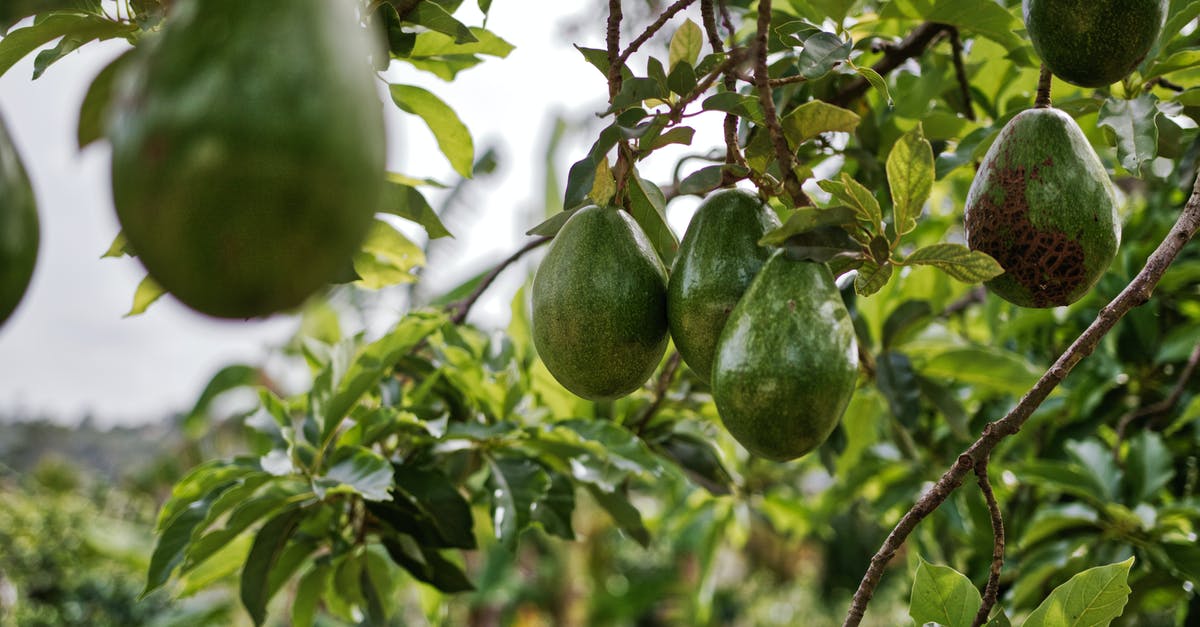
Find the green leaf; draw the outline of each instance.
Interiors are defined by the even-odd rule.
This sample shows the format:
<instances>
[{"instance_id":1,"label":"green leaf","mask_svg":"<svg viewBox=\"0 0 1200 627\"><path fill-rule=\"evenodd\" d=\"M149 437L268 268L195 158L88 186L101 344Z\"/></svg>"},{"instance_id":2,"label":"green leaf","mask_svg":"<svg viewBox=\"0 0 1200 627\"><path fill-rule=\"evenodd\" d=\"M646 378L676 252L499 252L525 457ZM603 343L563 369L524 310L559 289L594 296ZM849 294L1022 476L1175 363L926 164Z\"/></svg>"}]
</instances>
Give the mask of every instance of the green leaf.
<instances>
[{"instance_id":1,"label":"green leaf","mask_svg":"<svg viewBox=\"0 0 1200 627\"><path fill-rule=\"evenodd\" d=\"M641 178L635 169L630 172L627 190L630 198L630 213L641 227L665 265L670 268L679 245L678 240L668 223L665 214L665 198L661 190L655 185Z\"/></svg>"},{"instance_id":2,"label":"green leaf","mask_svg":"<svg viewBox=\"0 0 1200 627\"><path fill-rule=\"evenodd\" d=\"M403 218L421 225L426 231L431 239L452 236L443 223L440 218L421 192L410 184L400 182L401 176L389 173L389 183L385 189L383 205L380 210Z\"/></svg>"},{"instance_id":3,"label":"green leaf","mask_svg":"<svg viewBox=\"0 0 1200 627\"><path fill-rule=\"evenodd\" d=\"M697 86L698 80L694 69L689 63L679 63L674 68L668 77L667 84L670 91L681 96L688 96Z\"/></svg>"},{"instance_id":4,"label":"green leaf","mask_svg":"<svg viewBox=\"0 0 1200 627\"><path fill-rule=\"evenodd\" d=\"M701 106L703 110L712 111L720 111L733 114L747 119L753 122L762 123L765 119L761 104L757 97L733 92L722 92L711 96L702 101Z\"/></svg>"},{"instance_id":5,"label":"green leaf","mask_svg":"<svg viewBox=\"0 0 1200 627\"><path fill-rule=\"evenodd\" d=\"M682 62L694 67L703 46L704 36L700 27L689 18L676 30L669 44L668 69L673 72L677 65Z\"/></svg>"},{"instance_id":6,"label":"green leaf","mask_svg":"<svg viewBox=\"0 0 1200 627\"><path fill-rule=\"evenodd\" d=\"M567 476L556 472L548 472L550 479L550 486L544 497L537 504L532 513L532 521L537 523L548 533L567 540L574 540L575 536L572 527L572 517L575 505L574 486Z\"/></svg>"},{"instance_id":7,"label":"green leaf","mask_svg":"<svg viewBox=\"0 0 1200 627\"><path fill-rule=\"evenodd\" d=\"M934 356L918 368L921 374L927 377L958 381L983 387L990 390L1014 394L1023 394L1039 379L1040 373L1027 362L1015 355L998 349L978 347L951 348Z\"/></svg>"},{"instance_id":8,"label":"green leaf","mask_svg":"<svg viewBox=\"0 0 1200 627\"><path fill-rule=\"evenodd\" d=\"M980 251L973 251L960 244L942 243L921 248L915 251L902 262L906 265L922 265L936 267L956 280L968 283L976 283L994 278L1005 272L999 263L987 254Z\"/></svg>"},{"instance_id":9,"label":"green leaf","mask_svg":"<svg viewBox=\"0 0 1200 627\"><path fill-rule=\"evenodd\" d=\"M463 24L454 18L436 2L418 2L404 15L404 21L423 26L433 31L453 37L455 44L465 44L479 41L472 31Z\"/></svg>"},{"instance_id":10,"label":"green leaf","mask_svg":"<svg viewBox=\"0 0 1200 627\"><path fill-rule=\"evenodd\" d=\"M854 283L855 290L858 295L866 297L876 293L889 281L893 272L893 267L891 263L885 263L881 265L872 260L866 260L859 268Z\"/></svg>"},{"instance_id":11,"label":"green leaf","mask_svg":"<svg viewBox=\"0 0 1200 627\"><path fill-rule=\"evenodd\" d=\"M587 483L587 488L595 500L612 518L619 528L629 535L643 547L648 547L650 540L650 536L642 521L640 513L623 494L606 492L598 487Z\"/></svg>"},{"instance_id":12,"label":"green leaf","mask_svg":"<svg viewBox=\"0 0 1200 627\"><path fill-rule=\"evenodd\" d=\"M616 182L606 157L596 165L594 179L588 195L592 202L598 205L605 206L609 204L616 192Z\"/></svg>"},{"instance_id":13,"label":"green leaf","mask_svg":"<svg viewBox=\"0 0 1200 627\"><path fill-rule=\"evenodd\" d=\"M526 235L533 236L554 237L565 223L579 208L570 210L561 211L554 214L549 218L526 232Z\"/></svg>"},{"instance_id":14,"label":"green leaf","mask_svg":"<svg viewBox=\"0 0 1200 627\"><path fill-rule=\"evenodd\" d=\"M854 241L843 228L834 226L823 226L793 236L787 239L783 246L789 258L796 261L834 262L838 256L857 255L861 254L861 245Z\"/></svg>"},{"instance_id":15,"label":"green leaf","mask_svg":"<svg viewBox=\"0 0 1200 627\"><path fill-rule=\"evenodd\" d=\"M1157 99L1152 93L1146 93L1132 100L1109 98L1101 108L1097 125L1111 129L1115 137L1118 157L1123 167L1130 173L1140 178L1144 178L1148 166L1155 158L1158 152Z\"/></svg>"},{"instance_id":16,"label":"green leaf","mask_svg":"<svg viewBox=\"0 0 1200 627\"><path fill-rule=\"evenodd\" d=\"M783 225L768 232L759 240L759 245L768 246L779 246L791 237L808 232L820 227L853 224L856 219L857 213L854 208L843 206L827 208L803 207L796 210Z\"/></svg>"},{"instance_id":17,"label":"green leaf","mask_svg":"<svg viewBox=\"0 0 1200 627\"><path fill-rule=\"evenodd\" d=\"M476 541L473 530L474 520L470 506L452 482L438 470L397 464L394 468L393 499L389 502L368 502L367 507L376 517L396 531L413 537L422 545L437 548L476 549Z\"/></svg>"},{"instance_id":18,"label":"green leaf","mask_svg":"<svg viewBox=\"0 0 1200 627\"><path fill-rule=\"evenodd\" d=\"M335 393L328 399L313 398L315 408L323 421L322 442L327 442L344 418L367 390L381 381L409 351L445 322L445 315L423 312L415 312L407 315L390 331L380 339L360 351L338 384Z\"/></svg>"},{"instance_id":19,"label":"green leaf","mask_svg":"<svg viewBox=\"0 0 1200 627\"><path fill-rule=\"evenodd\" d=\"M569 419L556 424L576 433L586 440L599 445L598 449L605 452L605 462L612 464L623 471L648 476L658 475L662 470L661 462L641 438L629 430L614 423L605 421L577 419Z\"/></svg>"},{"instance_id":20,"label":"green leaf","mask_svg":"<svg viewBox=\"0 0 1200 627\"><path fill-rule=\"evenodd\" d=\"M690 174L680 182L678 190L681 195L696 195L703 196L721 186L724 178L725 166L716 165L704 167Z\"/></svg>"},{"instance_id":21,"label":"green leaf","mask_svg":"<svg viewBox=\"0 0 1200 627\"><path fill-rule=\"evenodd\" d=\"M1106 500L1106 490L1087 469L1078 464L1056 460L1031 460L1017 466L1014 471L1021 480L1044 488L1053 492L1060 492L1076 496L1091 504L1100 504Z\"/></svg>"},{"instance_id":22,"label":"green leaf","mask_svg":"<svg viewBox=\"0 0 1200 627\"><path fill-rule=\"evenodd\" d=\"M466 178L471 178L474 156L473 140L468 130L454 110L439 98L427 90L416 86L393 84L390 88L390 93L395 104L404 111L422 118L433 134L441 150L457 173ZM423 6L430 3L420 3Z\"/></svg>"},{"instance_id":23,"label":"green leaf","mask_svg":"<svg viewBox=\"0 0 1200 627\"><path fill-rule=\"evenodd\" d=\"M796 62L799 74L811 80L819 78L827 74L838 64L847 60L852 49L852 42L844 41L837 36L826 32L820 32L812 35L805 40L804 48L798 56Z\"/></svg>"},{"instance_id":24,"label":"green leaf","mask_svg":"<svg viewBox=\"0 0 1200 627\"><path fill-rule=\"evenodd\" d=\"M342 493L356 494L369 501L386 501L392 498L389 492L393 483L392 466L383 456L370 449L362 447L346 447L338 450L331 462L331 467L325 475L314 479L313 486L318 497L324 499L327 494Z\"/></svg>"},{"instance_id":25,"label":"green leaf","mask_svg":"<svg viewBox=\"0 0 1200 627\"><path fill-rule=\"evenodd\" d=\"M582 54L586 61L598 70L601 74L607 78L609 70L610 62L608 55L607 50L601 49L582 47L578 45L573 46ZM634 76L627 66L623 66L621 72L623 79L628 79Z\"/></svg>"},{"instance_id":26,"label":"green leaf","mask_svg":"<svg viewBox=\"0 0 1200 627\"><path fill-rule=\"evenodd\" d=\"M92 81L79 109L77 128L77 142L80 150L103 137L116 76L132 57L132 49L119 56L103 68Z\"/></svg>"},{"instance_id":27,"label":"green leaf","mask_svg":"<svg viewBox=\"0 0 1200 627\"><path fill-rule=\"evenodd\" d=\"M1175 52L1165 59L1157 60L1147 69L1144 79L1148 80L1180 70L1194 67L1200 63L1200 50L1196 49L1188 49Z\"/></svg>"},{"instance_id":28,"label":"green leaf","mask_svg":"<svg viewBox=\"0 0 1200 627\"><path fill-rule=\"evenodd\" d=\"M1008 50L1016 50L1026 45L1013 31L1021 26L1019 21L1007 10L992 0L939 0L931 11L922 17L927 21L951 24L969 33L977 33L1000 44Z\"/></svg>"},{"instance_id":29,"label":"green leaf","mask_svg":"<svg viewBox=\"0 0 1200 627\"><path fill-rule=\"evenodd\" d=\"M127 318L139 315L143 313L166 292L151 277L147 276L139 283L135 291L131 308L123 317Z\"/></svg>"},{"instance_id":30,"label":"green leaf","mask_svg":"<svg viewBox=\"0 0 1200 627\"><path fill-rule=\"evenodd\" d=\"M931 145L924 137L922 127L919 123L914 129L901 137L894 145L887 159L886 166L887 176L893 201L895 228L898 235L905 235L916 228L917 221L931 192L934 178L934 160Z\"/></svg>"},{"instance_id":31,"label":"green leaf","mask_svg":"<svg viewBox=\"0 0 1200 627\"><path fill-rule=\"evenodd\" d=\"M1151 431L1141 431L1129 441L1129 451L1126 460L1124 477L1126 481L1129 503L1135 504L1150 501L1157 492L1166 486L1174 476L1174 459L1158 433Z\"/></svg>"},{"instance_id":32,"label":"green leaf","mask_svg":"<svg viewBox=\"0 0 1200 627\"><path fill-rule=\"evenodd\" d=\"M711 443L688 433L672 432L663 439L655 443L655 448L674 461L682 468L691 480L715 495L727 495L732 493L733 480L720 458L720 454Z\"/></svg>"},{"instance_id":33,"label":"green leaf","mask_svg":"<svg viewBox=\"0 0 1200 627\"><path fill-rule=\"evenodd\" d=\"M271 596L269 579L304 513L302 509L293 509L279 514L266 523L257 533L241 575L240 596L244 606L256 625L262 625L266 618L266 608Z\"/></svg>"},{"instance_id":34,"label":"green leaf","mask_svg":"<svg viewBox=\"0 0 1200 627\"><path fill-rule=\"evenodd\" d=\"M1070 534L1084 532L1099 532L1101 528L1096 511L1088 506L1076 502L1063 505L1048 505L1038 509L1034 514L1032 519L1025 528L1018 545L1023 550L1027 550L1043 542L1056 542Z\"/></svg>"},{"instance_id":35,"label":"green leaf","mask_svg":"<svg viewBox=\"0 0 1200 627\"><path fill-rule=\"evenodd\" d=\"M185 433L192 437L200 437L205 431L208 408L216 397L228 391L242 387L257 385L262 379L262 374L258 368L241 364L235 364L223 368L212 377L189 412L183 419L182 426Z\"/></svg>"},{"instance_id":36,"label":"green leaf","mask_svg":"<svg viewBox=\"0 0 1200 627\"><path fill-rule=\"evenodd\" d=\"M353 261L354 269L359 277L355 284L368 289L380 289L394 285L412 283L417 280L417 276L412 273L414 269L424 265L426 261L424 251L389 224L377 219L373 223L359 253L355 254Z\"/></svg>"},{"instance_id":37,"label":"green leaf","mask_svg":"<svg viewBox=\"0 0 1200 627\"><path fill-rule=\"evenodd\" d=\"M119 258L125 256L136 256L122 232L119 231L113 240L106 252L101 255L100 259L109 258Z\"/></svg>"},{"instance_id":38,"label":"green leaf","mask_svg":"<svg viewBox=\"0 0 1200 627\"><path fill-rule=\"evenodd\" d=\"M823 180L818 183L823 190L833 195L836 200L855 209L860 220L871 226L872 230L880 228L882 221L882 211L878 201L868 189L844 171L837 181L831 180Z\"/></svg>"},{"instance_id":39,"label":"green leaf","mask_svg":"<svg viewBox=\"0 0 1200 627\"><path fill-rule=\"evenodd\" d=\"M639 139L639 148L642 150L656 150L664 146L672 144L691 145L693 139L695 134L695 129L689 127L677 126L653 138L645 137Z\"/></svg>"},{"instance_id":40,"label":"green leaf","mask_svg":"<svg viewBox=\"0 0 1200 627\"><path fill-rule=\"evenodd\" d=\"M531 522L531 508L546 495L550 487L550 479L545 469L532 459L503 456L487 458L490 468L489 485L492 490L492 515L495 535L509 551L514 551L520 534Z\"/></svg>"},{"instance_id":41,"label":"green leaf","mask_svg":"<svg viewBox=\"0 0 1200 627\"><path fill-rule=\"evenodd\" d=\"M0 76L7 72L11 67L34 50L60 37L68 37L75 42L83 43L96 39L103 40L128 35L137 30L137 25L118 22L80 12L60 12L51 14L29 26L11 31L0 40Z\"/></svg>"},{"instance_id":42,"label":"green leaf","mask_svg":"<svg viewBox=\"0 0 1200 627\"><path fill-rule=\"evenodd\" d=\"M294 627L313 627L317 605L332 580L332 570L328 562L322 562L317 564L302 576L298 585L292 608L291 620Z\"/></svg>"},{"instance_id":43,"label":"green leaf","mask_svg":"<svg viewBox=\"0 0 1200 627\"><path fill-rule=\"evenodd\" d=\"M890 94L890 91L884 78L876 71L872 68L863 66L854 66L855 71L868 81L874 89L880 93L889 108L894 107L894 102Z\"/></svg>"},{"instance_id":44,"label":"green leaf","mask_svg":"<svg viewBox=\"0 0 1200 627\"><path fill-rule=\"evenodd\" d=\"M475 590L473 586L461 568L443 557L438 551L421 547L406 536L384 537L381 541L391 559L410 573L414 578L431 585L443 592L450 594Z\"/></svg>"},{"instance_id":45,"label":"green leaf","mask_svg":"<svg viewBox=\"0 0 1200 627\"><path fill-rule=\"evenodd\" d=\"M780 123L791 146L796 149L803 143L827 132L854 132L861 120L860 116L852 111L818 100L813 100L803 104L781 118Z\"/></svg>"},{"instance_id":46,"label":"green leaf","mask_svg":"<svg viewBox=\"0 0 1200 627\"><path fill-rule=\"evenodd\" d=\"M490 31L476 27L470 27L470 32L475 41L459 43L452 36L437 32L425 32L418 34L410 54L410 58L462 57L479 54L502 58L506 57L515 48L510 44Z\"/></svg>"},{"instance_id":47,"label":"green leaf","mask_svg":"<svg viewBox=\"0 0 1200 627\"><path fill-rule=\"evenodd\" d=\"M967 577L950 567L930 564L922 558L916 572L910 600L909 615L919 625L933 622L948 627L969 627L982 604L982 599L979 592Z\"/></svg>"},{"instance_id":48,"label":"green leaf","mask_svg":"<svg viewBox=\"0 0 1200 627\"><path fill-rule=\"evenodd\" d=\"M1024 623L1024 627L1103 627L1122 614L1131 590L1126 582L1133 562L1132 557L1122 562L1089 569L1077 574L1065 583L1054 589L1046 600L1037 607Z\"/></svg>"},{"instance_id":49,"label":"green leaf","mask_svg":"<svg viewBox=\"0 0 1200 627\"><path fill-rule=\"evenodd\" d=\"M208 496L218 486L263 473L256 459L239 458L232 461L216 460L205 463L195 468L175 484L170 497L162 506L155 527L155 532L161 534L171 521L194 503Z\"/></svg>"},{"instance_id":50,"label":"green leaf","mask_svg":"<svg viewBox=\"0 0 1200 627\"><path fill-rule=\"evenodd\" d=\"M236 481L230 480L214 486L201 498L193 501L171 518L165 526L160 529L158 541L152 554L145 588L141 595L143 598L166 582L174 570L183 560L194 538L199 531L202 524L208 517L213 503L226 491L236 486Z\"/></svg>"},{"instance_id":51,"label":"green leaf","mask_svg":"<svg viewBox=\"0 0 1200 627\"><path fill-rule=\"evenodd\" d=\"M276 481L260 494L250 497L246 494L240 494L237 488L227 491L222 501L237 499L232 504L236 506L231 512L223 527L205 534L194 541L188 549L186 555L186 561L181 569L181 574L187 573L197 568L253 525L268 516L273 516L289 505L297 502L296 497L306 493L301 482L280 483ZM222 504L213 507L214 513Z\"/></svg>"}]
</instances>

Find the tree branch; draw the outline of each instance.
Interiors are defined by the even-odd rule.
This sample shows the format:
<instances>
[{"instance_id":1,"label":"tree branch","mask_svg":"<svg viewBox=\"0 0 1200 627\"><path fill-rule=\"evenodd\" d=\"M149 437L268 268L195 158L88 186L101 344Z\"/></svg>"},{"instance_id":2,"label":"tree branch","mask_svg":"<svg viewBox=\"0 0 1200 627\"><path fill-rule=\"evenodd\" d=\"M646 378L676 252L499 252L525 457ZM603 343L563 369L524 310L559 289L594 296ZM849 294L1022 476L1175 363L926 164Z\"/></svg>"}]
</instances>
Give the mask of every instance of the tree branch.
<instances>
[{"instance_id":1,"label":"tree branch","mask_svg":"<svg viewBox=\"0 0 1200 627\"><path fill-rule=\"evenodd\" d=\"M471 293L463 299L450 304L446 308L447 312L453 312L451 319L453 324L458 325L464 322L470 310L482 295L492 284L502 272L526 254L552 240L552 237L540 237L528 243L490 270Z\"/></svg>"},{"instance_id":2,"label":"tree branch","mask_svg":"<svg viewBox=\"0 0 1200 627\"><path fill-rule=\"evenodd\" d=\"M975 121L976 117L974 112L969 80L966 73L963 60L963 46L957 27L951 27L949 31L953 55L953 61L963 103L964 113L968 120Z\"/></svg>"},{"instance_id":3,"label":"tree branch","mask_svg":"<svg viewBox=\"0 0 1200 627\"><path fill-rule=\"evenodd\" d=\"M972 623L972 627L979 627L987 621L989 615L997 600L999 587L999 579L1004 560L1005 546L1005 535L1004 524L1001 511L988 478L988 468L989 457L985 457L976 462L974 469L975 474L989 511L994 540L992 561L980 608Z\"/></svg>"},{"instance_id":4,"label":"tree branch","mask_svg":"<svg viewBox=\"0 0 1200 627\"><path fill-rule=\"evenodd\" d=\"M620 55L618 64L622 65L645 43L669 21L673 16L692 4L696 0L677 0L673 4L668 7L663 13L636 38L632 41L629 45ZM610 0L610 9L613 3L619 4L619 0Z\"/></svg>"},{"instance_id":5,"label":"tree branch","mask_svg":"<svg viewBox=\"0 0 1200 627\"><path fill-rule=\"evenodd\" d=\"M676 373L681 363L681 354L673 350L657 380L654 390L654 396L652 401L639 418L634 432L639 436L661 406L664 400Z\"/></svg>"},{"instance_id":6,"label":"tree branch","mask_svg":"<svg viewBox=\"0 0 1200 627\"><path fill-rule=\"evenodd\" d=\"M607 53L609 61L609 70L607 76L609 87L609 100L611 104L620 90L623 81L621 71L625 62L620 57L619 43L620 39L620 25L622 18L621 0L609 0L609 13L607 21L606 40Z\"/></svg>"},{"instance_id":7,"label":"tree branch","mask_svg":"<svg viewBox=\"0 0 1200 627\"><path fill-rule=\"evenodd\" d=\"M960 486L978 460L987 459L994 448L1005 438L1017 433L1033 412L1063 380L1075 365L1093 352L1100 341L1129 310L1148 301L1154 289L1170 265L1200 228L1200 177L1198 177L1188 200L1175 225L1146 262L1144 267L1122 292L1100 311L1098 316L1042 376L1031 389L1005 417L987 425L980 436L898 522L874 556L854 596L843 625L853 627L860 624L867 606L882 576L884 568L919 523L944 503L951 493Z\"/></svg>"},{"instance_id":8,"label":"tree branch","mask_svg":"<svg viewBox=\"0 0 1200 627\"><path fill-rule=\"evenodd\" d=\"M725 163L730 164L744 163L737 136L738 122L737 116L728 112L724 118L723 128L726 153ZM710 45L714 53L720 54L724 53L724 47L717 23L714 6L714 0L701 0L701 9L702 19ZM737 79L732 72L726 72L724 76L724 85L727 91L736 92ZM727 173L723 175L722 185L729 184Z\"/></svg>"},{"instance_id":9,"label":"tree branch","mask_svg":"<svg viewBox=\"0 0 1200 627\"><path fill-rule=\"evenodd\" d=\"M773 93L770 83L767 61L768 33L771 22L771 0L759 0L757 27L754 49L755 54L754 77L764 115L766 127L774 147L785 191L794 207L811 206L812 202L803 191L801 182L794 171L794 156L780 123L774 101Z\"/></svg>"},{"instance_id":10,"label":"tree branch","mask_svg":"<svg viewBox=\"0 0 1200 627\"><path fill-rule=\"evenodd\" d=\"M925 22L912 31L908 36L897 45L888 47L883 51L884 57L873 65L872 69L883 77L897 68L905 61L920 55L932 44L936 37L952 27L946 24L930 22ZM865 94L870 89L870 84L865 78L859 77L843 86L829 102L844 107Z\"/></svg>"}]
</instances>

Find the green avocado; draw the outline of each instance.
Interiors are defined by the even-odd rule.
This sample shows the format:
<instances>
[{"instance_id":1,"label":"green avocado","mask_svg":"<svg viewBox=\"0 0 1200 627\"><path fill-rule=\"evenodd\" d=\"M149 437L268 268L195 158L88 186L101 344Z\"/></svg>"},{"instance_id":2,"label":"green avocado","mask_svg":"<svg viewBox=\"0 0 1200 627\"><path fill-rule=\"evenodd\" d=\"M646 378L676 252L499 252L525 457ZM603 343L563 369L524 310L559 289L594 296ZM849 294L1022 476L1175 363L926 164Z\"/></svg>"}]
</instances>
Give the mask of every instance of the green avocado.
<instances>
[{"instance_id":1,"label":"green avocado","mask_svg":"<svg viewBox=\"0 0 1200 627\"><path fill-rule=\"evenodd\" d=\"M1070 83L1085 87L1102 87L1121 80L1135 69L1154 45L1161 33L1167 14L1169 0L1023 0L1024 21L1035 50L1054 75Z\"/></svg>"},{"instance_id":2,"label":"green avocado","mask_svg":"<svg viewBox=\"0 0 1200 627\"><path fill-rule=\"evenodd\" d=\"M781 224L774 212L754 194L736 188L713 193L700 206L692 218L679 248L668 284L667 310L671 335L685 363L706 381L711 378L712 364L718 338L731 312L770 254L770 249L757 244L763 235Z\"/></svg>"},{"instance_id":3,"label":"green avocado","mask_svg":"<svg viewBox=\"0 0 1200 627\"><path fill-rule=\"evenodd\" d=\"M1115 191L1103 165L1074 119L1058 109L1028 109L1015 116L1004 128L987 153L969 191L965 207L965 228L970 248L988 253L998 261L1006 273L986 283L993 293L1019 306L1040 308L1067 305L1081 298L1099 279L1114 259L1121 236Z\"/></svg>"},{"instance_id":4,"label":"green avocado","mask_svg":"<svg viewBox=\"0 0 1200 627\"><path fill-rule=\"evenodd\" d=\"M566 389L584 398L596 400L619 398L639 388L653 373L665 353L668 340L666 292L667 274L646 236L630 215L618 209L588 206L573 213L555 237L537 271L532 288L532 318L534 346L549 371Z\"/></svg>"},{"instance_id":5,"label":"green avocado","mask_svg":"<svg viewBox=\"0 0 1200 627\"><path fill-rule=\"evenodd\" d=\"M112 143L112 187L117 214L127 240L155 281L185 304L202 313L225 318L259 317L297 306L319 288L343 274L361 244L379 204L384 183L385 144L382 105L369 59L371 35L358 24L355 0L181 0L173 5L170 19L156 40L146 43L120 77L108 133Z\"/></svg>"},{"instance_id":6,"label":"green avocado","mask_svg":"<svg viewBox=\"0 0 1200 627\"><path fill-rule=\"evenodd\" d=\"M8 319L22 299L33 274L39 245L39 225L35 198L29 179L3 120L0 118L0 326Z\"/></svg>"},{"instance_id":7,"label":"green avocado","mask_svg":"<svg viewBox=\"0 0 1200 627\"><path fill-rule=\"evenodd\" d=\"M719 338L713 368L713 395L719 415L730 434L753 454L777 461L787 461L805 455L821 444L831 434L853 395L858 377L858 356L852 320L826 264L790 260L781 249L772 254L733 311Z\"/></svg>"}]
</instances>

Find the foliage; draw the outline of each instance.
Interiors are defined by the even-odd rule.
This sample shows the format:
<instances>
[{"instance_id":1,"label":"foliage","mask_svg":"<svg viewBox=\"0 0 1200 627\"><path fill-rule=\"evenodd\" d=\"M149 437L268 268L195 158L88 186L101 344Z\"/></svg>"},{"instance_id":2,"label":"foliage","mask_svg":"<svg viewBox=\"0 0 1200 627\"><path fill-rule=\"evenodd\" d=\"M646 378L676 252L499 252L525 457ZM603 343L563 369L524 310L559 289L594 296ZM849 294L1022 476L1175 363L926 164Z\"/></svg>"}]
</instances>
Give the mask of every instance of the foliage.
<instances>
[{"instance_id":1,"label":"foliage","mask_svg":"<svg viewBox=\"0 0 1200 627\"><path fill-rule=\"evenodd\" d=\"M668 357L644 388L614 402L583 402L556 384L532 349L525 291L516 293L507 329L483 330L455 319L490 282L479 276L430 303L417 303L380 337L342 333L349 321L320 302L307 309L291 353L309 367L310 385L291 395L252 377L215 378L204 397L252 388L261 402L245 423L248 445L240 456L203 462L178 482L159 513L146 590L194 591L236 579L242 604L256 623L284 614L300 626L327 619L345 622L584 621L592 623L823 624L812 608L840 611L890 527L988 423L1002 417L1133 276L1169 230L1197 169L1198 53L1192 31L1200 3L1174 0L1164 38L1133 75L1107 89L1088 91L1056 83L1055 104L1077 120L1124 194L1124 237L1118 257L1092 292L1068 308L1023 311L965 284L996 276L995 262L962 246L961 207L979 160L1006 121L1032 105L1039 72L1014 0L794 0L775 3L767 40L768 100L741 73L755 37L757 4L729 2L734 31L716 51L696 23L677 16L663 38L614 68L606 50L578 49L615 89L588 152L574 157L554 213L531 232L551 236L573 210L591 201L623 204L669 264L679 242L664 218L667 205L681 194L704 194L724 183L747 180L772 199L783 225L764 239L796 258L828 262L841 280L862 352L864 375L839 427L825 444L803 460L782 466L751 457L720 430L707 384ZM1187 248L1146 304L1129 314L989 462L1009 539L994 624L1061 625L1083 595L1106 607L1089 624L1183 624L1200 616L1199 500L1200 383L1183 376L1200 340L1200 252ZM922 523L885 579L868 619L896 625L895 600L911 591L909 616L968 625L992 561L993 535L986 503L967 485ZM512 49L500 36L456 19L460 1L375 2L391 60L448 80ZM54 10L0 39L0 70L65 33L57 47L39 53L39 73L67 49L98 37L138 38L162 17L150 0L115 18L96 7ZM395 84L388 91L402 110L426 121L453 170L466 178L479 161L462 119L431 91ZM668 146L691 145L696 123L730 114L742 161L702 147L677 162L675 179L658 186L638 169ZM375 238L356 265L364 289L415 281L419 246L398 234ZM395 172L386 211L422 225L432 239L449 233L425 195L439 193L437 182ZM94 140L106 99L87 97L79 137ZM906 36L932 33L919 50L906 49ZM779 129L773 139L768 105L777 111ZM102 72L90 94L108 89Z\"/></svg>"}]
</instances>

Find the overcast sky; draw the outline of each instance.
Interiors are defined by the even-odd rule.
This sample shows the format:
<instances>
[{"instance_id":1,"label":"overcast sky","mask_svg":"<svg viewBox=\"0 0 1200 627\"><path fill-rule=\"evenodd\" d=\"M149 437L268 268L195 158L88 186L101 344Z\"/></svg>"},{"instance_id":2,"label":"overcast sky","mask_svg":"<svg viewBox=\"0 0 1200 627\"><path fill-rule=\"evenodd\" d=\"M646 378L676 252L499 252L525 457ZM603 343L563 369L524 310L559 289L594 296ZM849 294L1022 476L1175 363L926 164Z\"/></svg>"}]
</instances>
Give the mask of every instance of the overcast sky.
<instances>
[{"instance_id":1,"label":"overcast sky","mask_svg":"<svg viewBox=\"0 0 1200 627\"><path fill-rule=\"evenodd\" d=\"M90 414L104 425L151 421L189 407L208 378L223 365L235 362L261 363L296 330L296 318L282 315L258 322L222 322L199 316L165 296L141 317L122 318L144 273L134 259L100 260L118 230L110 199L107 144L100 142L80 152L74 140L78 107L93 76L127 46L122 41L88 45L52 66L40 79L31 82L33 53L0 78L0 108L30 174L39 203L42 234L37 270L24 302L0 332L0 418L42 416L70 422ZM449 84L398 63L386 78L431 89L454 107L472 132L477 148L498 144L502 157L501 171L474 187L468 197L472 210L450 224L457 248L428 273L429 281L449 286L511 253L542 209L544 147L552 118L560 113L576 120L601 109L607 93L603 78L569 44L603 47L602 17L595 18L596 28L568 35L564 23L588 24L577 3L539 3L535 12L521 2L495 1L487 27L517 47L507 59L491 59ZM421 122L389 108L389 168L406 174L452 181L452 172ZM511 271L482 304L472 320L489 325L503 324L511 294L532 269L532 263ZM708 114L693 120L698 130L694 148L719 142L720 118ZM667 213L676 232L681 234L695 205L694 199L678 199ZM590 138L582 137L567 146L558 170L563 177L571 162L582 157ZM665 154L645 167L660 182L670 176L671 154ZM479 17L467 13L468 24L479 25ZM384 311L384 322L396 316Z\"/></svg>"}]
</instances>

